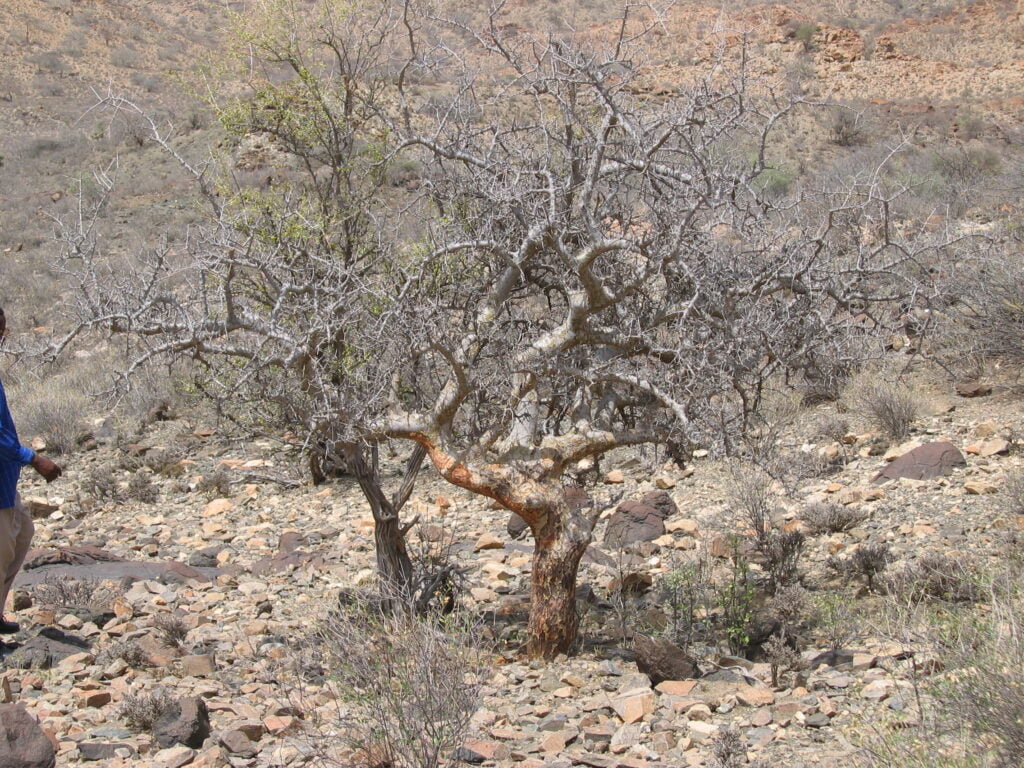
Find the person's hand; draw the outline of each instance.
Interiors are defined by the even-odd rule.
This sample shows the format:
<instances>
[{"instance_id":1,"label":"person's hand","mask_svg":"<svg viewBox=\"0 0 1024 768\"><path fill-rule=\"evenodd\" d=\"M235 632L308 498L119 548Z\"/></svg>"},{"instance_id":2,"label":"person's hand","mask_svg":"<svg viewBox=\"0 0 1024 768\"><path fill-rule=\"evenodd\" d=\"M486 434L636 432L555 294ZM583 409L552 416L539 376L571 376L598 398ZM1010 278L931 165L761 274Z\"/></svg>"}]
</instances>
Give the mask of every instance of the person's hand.
<instances>
[{"instance_id":1,"label":"person's hand","mask_svg":"<svg viewBox=\"0 0 1024 768\"><path fill-rule=\"evenodd\" d=\"M31 464L32 468L48 482L52 482L62 475L62 468L49 459L37 453Z\"/></svg>"}]
</instances>

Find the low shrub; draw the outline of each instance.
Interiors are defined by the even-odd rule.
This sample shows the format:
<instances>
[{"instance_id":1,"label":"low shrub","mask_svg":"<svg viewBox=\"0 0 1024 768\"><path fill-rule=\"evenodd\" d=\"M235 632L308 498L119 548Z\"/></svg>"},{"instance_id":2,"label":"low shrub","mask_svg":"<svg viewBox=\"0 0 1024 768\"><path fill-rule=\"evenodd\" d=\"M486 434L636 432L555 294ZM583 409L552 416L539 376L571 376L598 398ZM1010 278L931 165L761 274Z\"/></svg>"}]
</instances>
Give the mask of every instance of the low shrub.
<instances>
[{"instance_id":1,"label":"low shrub","mask_svg":"<svg viewBox=\"0 0 1024 768\"><path fill-rule=\"evenodd\" d=\"M190 630L187 623L180 617L170 614L163 613L156 616L153 621L153 625L157 630L162 640L169 646L175 648L179 648L183 647L188 634Z\"/></svg>"},{"instance_id":2,"label":"low shrub","mask_svg":"<svg viewBox=\"0 0 1024 768\"><path fill-rule=\"evenodd\" d=\"M969 562L936 553L925 553L892 575L887 582L887 591L910 602L938 601L955 603L977 601L983 593L980 575Z\"/></svg>"},{"instance_id":3,"label":"low shrub","mask_svg":"<svg viewBox=\"0 0 1024 768\"><path fill-rule=\"evenodd\" d=\"M137 732L144 733L151 731L155 723L165 714L173 711L179 706L175 698L161 688L151 693L127 694L117 709L117 714L125 723L127 727Z\"/></svg>"},{"instance_id":4,"label":"low shrub","mask_svg":"<svg viewBox=\"0 0 1024 768\"><path fill-rule=\"evenodd\" d=\"M867 519L867 513L853 506L846 506L828 502L821 502L812 504L805 508L801 515L803 521L811 534L838 533L848 531Z\"/></svg>"},{"instance_id":5,"label":"low shrub","mask_svg":"<svg viewBox=\"0 0 1024 768\"><path fill-rule=\"evenodd\" d=\"M459 745L469 729L470 717L479 705L485 670L480 628L470 617L460 614L413 616L404 611L389 612L385 607L391 603L367 596L332 611L317 630L315 643L320 655L318 662L327 670L326 692L337 706L319 709L335 713L325 725L356 754L375 754L385 764L435 768ZM332 744L338 740L333 736L325 743Z\"/></svg>"},{"instance_id":6,"label":"low shrub","mask_svg":"<svg viewBox=\"0 0 1024 768\"><path fill-rule=\"evenodd\" d=\"M133 474L129 482L128 489L128 496L137 501L147 504L152 504L159 500L159 489L153 482L150 474L145 471L140 469Z\"/></svg>"},{"instance_id":7,"label":"low shrub","mask_svg":"<svg viewBox=\"0 0 1024 768\"><path fill-rule=\"evenodd\" d=\"M883 431L891 440L898 441L903 440L907 437L918 414L920 397L905 384L884 378L879 373L862 375L851 384L851 391L847 394L852 407L864 414L873 425Z\"/></svg>"}]
</instances>

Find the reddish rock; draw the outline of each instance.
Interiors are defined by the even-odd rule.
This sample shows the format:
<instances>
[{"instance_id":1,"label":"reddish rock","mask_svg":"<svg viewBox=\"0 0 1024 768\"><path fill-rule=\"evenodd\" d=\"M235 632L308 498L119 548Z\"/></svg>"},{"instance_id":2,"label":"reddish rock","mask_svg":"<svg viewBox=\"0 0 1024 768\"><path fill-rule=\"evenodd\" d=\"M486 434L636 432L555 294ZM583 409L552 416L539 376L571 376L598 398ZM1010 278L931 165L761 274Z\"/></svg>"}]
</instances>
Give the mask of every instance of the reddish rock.
<instances>
[{"instance_id":1,"label":"reddish rock","mask_svg":"<svg viewBox=\"0 0 1024 768\"><path fill-rule=\"evenodd\" d=\"M243 732L239 729L232 729L221 734L219 740L221 744L229 753L245 758L250 758L255 756L259 751L258 745Z\"/></svg>"},{"instance_id":2,"label":"reddish rock","mask_svg":"<svg viewBox=\"0 0 1024 768\"><path fill-rule=\"evenodd\" d=\"M79 691L77 695L77 703L80 708L97 708L102 707L111 702L112 697L109 690L89 690L85 691Z\"/></svg>"},{"instance_id":3,"label":"reddish rock","mask_svg":"<svg viewBox=\"0 0 1024 768\"><path fill-rule=\"evenodd\" d=\"M656 697L653 691L649 690L637 689L617 696L612 702L613 708L625 724L635 723L654 711L656 704Z\"/></svg>"},{"instance_id":4,"label":"reddish rock","mask_svg":"<svg viewBox=\"0 0 1024 768\"><path fill-rule=\"evenodd\" d=\"M656 690L663 694L673 696L686 696L690 694L698 682L695 680L666 680L656 684Z\"/></svg>"},{"instance_id":5,"label":"reddish rock","mask_svg":"<svg viewBox=\"0 0 1024 768\"><path fill-rule=\"evenodd\" d=\"M181 658L182 673L184 676L201 677L205 677L213 674L216 670L216 664L214 654L202 654L200 655L188 655Z\"/></svg>"},{"instance_id":6,"label":"reddish rock","mask_svg":"<svg viewBox=\"0 0 1024 768\"><path fill-rule=\"evenodd\" d=\"M966 466L966 460L957 447L947 442L932 442L919 447L894 460L875 476L873 482L877 483L900 478L923 480L950 475L955 468Z\"/></svg>"},{"instance_id":7,"label":"reddish rock","mask_svg":"<svg viewBox=\"0 0 1024 768\"><path fill-rule=\"evenodd\" d=\"M0 708L0 764L7 768L54 768L56 761L53 745L37 722L21 704L2 704Z\"/></svg>"},{"instance_id":8,"label":"reddish rock","mask_svg":"<svg viewBox=\"0 0 1024 768\"><path fill-rule=\"evenodd\" d=\"M603 539L605 545L614 548L622 548L641 541L653 541L666 533L662 510L639 501L627 501L620 504L609 520Z\"/></svg>"},{"instance_id":9,"label":"reddish rock","mask_svg":"<svg viewBox=\"0 0 1024 768\"><path fill-rule=\"evenodd\" d=\"M180 700L177 707L161 716L154 725L153 732L159 745L165 748L181 745L193 748L199 748L210 734L210 722L208 710L204 701L199 698L186 698Z\"/></svg>"}]
</instances>

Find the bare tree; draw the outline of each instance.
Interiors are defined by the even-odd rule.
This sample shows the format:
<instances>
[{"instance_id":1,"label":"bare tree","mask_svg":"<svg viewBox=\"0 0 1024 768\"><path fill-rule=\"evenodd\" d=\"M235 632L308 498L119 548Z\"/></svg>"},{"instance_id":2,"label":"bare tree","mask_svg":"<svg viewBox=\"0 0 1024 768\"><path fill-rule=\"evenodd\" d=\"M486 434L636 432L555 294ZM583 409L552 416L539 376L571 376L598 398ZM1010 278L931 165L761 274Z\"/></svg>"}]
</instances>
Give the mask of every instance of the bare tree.
<instances>
[{"instance_id":1,"label":"bare tree","mask_svg":"<svg viewBox=\"0 0 1024 768\"><path fill-rule=\"evenodd\" d=\"M940 245L911 224L894 220L882 166L833 189L780 191L771 181L771 136L798 105L747 79L742 45L724 52L703 80L656 94L642 67L655 21L626 8L616 39L602 43L568 37L539 39L503 29L496 9L489 30L476 31L385 5L366 28L346 21L289 27L304 64L274 52L294 73L282 86L300 91L286 103L239 105L246 131L267 131L304 176L253 195L219 196L203 170L194 174L211 201L212 223L192 236L185 254L156 253L133 279L110 273L102 281L95 242L79 239L68 255L80 259L82 327L101 325L130 335L137 352L128 372L153 359L188 354L209 370L209 382L254 416L302 430L305 441L354 447L396 437L418 443L445 480L499 502L528 522L535 540L528 652L544 658L568 651L576 636L575 577L602 507L566 489L580 465L614 449L650 443L668 444L681 457L692 445L729 448L756 415L766 385L781 373L827 374L890 325L897 306L925 303L930 295L928 264ZM349 76L341 53L351 46L374 45L374 63ZM396 166L416 169L412 183L392 187L385 180ZM350 105L352 117L331 123L326 105ZM174 144L153 125L153 137L171 152ZM355 132L337 150L336 133ZM294 121L267 119L281 109Z\"/></svg>"},{"instance_id":2,"label":"bare tree","mask_svg":"<svg viewBox=\"0 0 1024 768\"><path fill-rule=\"evenodd\" d=\"M143 125L145 136L176 159L193 180L209 216L188 232L182 249L164 245L124 259L100 248L103 218L116 182L114 165L95 175L95 196L81 195L76 218L58 222L67 271L76 287L73 311L80 324L51 350L58 355L86 328L104 328L127 339L129 357L120 382L128 388L135 374L148 365L170 359L190 361L195 385L228 417L248 429L294 441L306 450L314 482L320 482L339 463L355 475L373 511L381 587L404 605L416 605L418 578L403 541L410 526L399 519L425 455L415 448L398 491L390 498L383 492L376 449L365 430L354 428L377 414L399 380L407 383L405 351L421 344L415 329L399 323L398 307L411 279L394 260L390 205L401 203L387 193L379 103L387 82L390 36L398 19L389 5L372 8L331 1L307 10L287 0L263 0L241 21L219 71L202 85L230 140L228 152L199 163L184 156L172 126L160 123L132 101L110 92L96 105L115 119Z\"/></svg>"}]
</instances>

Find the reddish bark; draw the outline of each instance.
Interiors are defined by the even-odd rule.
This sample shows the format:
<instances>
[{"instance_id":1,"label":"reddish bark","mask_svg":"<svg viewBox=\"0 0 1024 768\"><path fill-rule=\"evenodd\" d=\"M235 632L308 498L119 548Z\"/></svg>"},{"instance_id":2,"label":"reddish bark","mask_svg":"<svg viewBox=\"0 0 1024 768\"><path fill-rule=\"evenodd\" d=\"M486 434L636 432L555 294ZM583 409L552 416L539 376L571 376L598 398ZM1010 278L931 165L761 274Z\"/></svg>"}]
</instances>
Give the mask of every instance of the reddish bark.
<instances>
[{"instance_id":1,"label":"reddish bark","mask_svg":"<svg viewBox=\"0 0 1024 768\"><path fill-rule=\"evenodd\" d=\"M527 650L529 657L551 659L561 653L569 653L575 641L578 629L578 618L575 602L577 573L580 561L590 541L589 531L584 535L575 535L563 525L562 515L574 515L579 514L566 509L550 511L548 517L551 521L540 536L536 536L531 585L531 609L529 618Z\"/></svg>"},{"instance_id":2,"label":"reddish bark","mask_svg":"<svg viewBox=\"0 0 1024 768\"><path fill-rule=\"evenodd\" d=\"M570 651L576 639L578 624L575 601L577 573L580 561L592 538L593 522L592 507L579 499L579 494L563 487L558 473L553 472L542 479L536 479L554 467L549 460L538 460L538 473L532 477L521 470L504 464L471 465L457 460L425 434L411 436L423 445L440 474L451 483L496 500L528 522L535 540L535 549L532 567L531 610L528 625L527 653L532 657L548 659Z\"/></svg>"}]
</instances>

